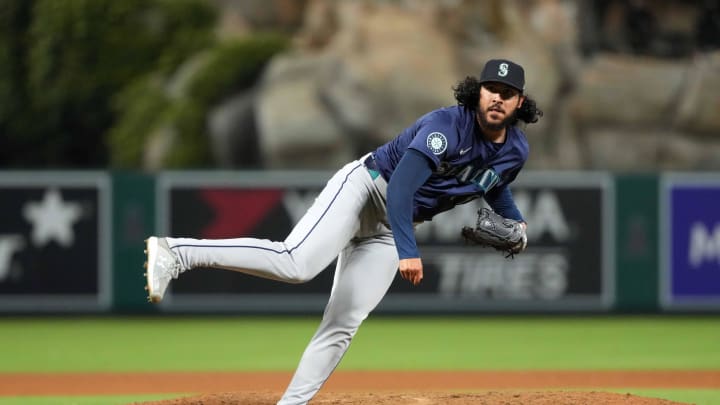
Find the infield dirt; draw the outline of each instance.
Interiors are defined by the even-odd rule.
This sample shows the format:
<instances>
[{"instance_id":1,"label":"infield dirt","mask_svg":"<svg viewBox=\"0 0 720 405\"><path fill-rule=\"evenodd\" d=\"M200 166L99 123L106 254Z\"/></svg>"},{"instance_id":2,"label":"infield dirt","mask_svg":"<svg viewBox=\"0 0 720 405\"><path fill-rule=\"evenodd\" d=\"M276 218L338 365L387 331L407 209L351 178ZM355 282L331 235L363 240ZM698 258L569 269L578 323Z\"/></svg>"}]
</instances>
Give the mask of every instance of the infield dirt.
<instances>
[{"instance_id":1,"label":"infield dirt","mask_svg":"<svg viewBox=\"0 0 720 405\"><path fill-rule=\"evenodd\" d=\"M634 371L409 371L339 371L331 377L312 403L317 404L401 404L512 404L679 404L671 401L625 394L591 391L601 389L621 390L631 388L720 389L720 370ZM163 373L0 373L0 396L47 395L100 395L177 393L179 398L145 403L157 405L275 404L291 377L290 372L174 372Z\"/></svg>"},{"instance_id":2,"label":"infield dirt","mask_svg":"<svg viewBox=\"0 0 720 405\"><path fill-rule=\"evenodd\" d=\"M673 405L682 403L660 399L636 396L629 394L620 394L604 392L575 392L571 391L563 392L554 391L542 392L503 391L480 393L430 393L426 392L382 393L321 393L311 403L315 405L345 404L354 405L442 405L446 404L455 405L473 404L478 405L570 405L599 404L613 405L618 404L647 405ZM280 397L278 393L260 393L226 393L191 397L160 401L142 403L142 405L222 405L238 404L257 405L274 405Z\"/></svg>"}]
</instances>

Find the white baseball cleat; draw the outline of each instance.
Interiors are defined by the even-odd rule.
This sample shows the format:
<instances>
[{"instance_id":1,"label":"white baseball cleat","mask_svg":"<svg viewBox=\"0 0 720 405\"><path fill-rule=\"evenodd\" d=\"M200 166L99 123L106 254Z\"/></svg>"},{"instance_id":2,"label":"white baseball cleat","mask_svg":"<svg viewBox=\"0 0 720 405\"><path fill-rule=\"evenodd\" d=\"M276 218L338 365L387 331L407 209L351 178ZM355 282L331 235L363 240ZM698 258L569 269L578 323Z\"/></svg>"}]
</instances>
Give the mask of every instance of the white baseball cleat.
<instances>
[{"instance_id":1,"label":"white baseball cleat","mask_svg":"<svg viewBox=\"0 0 720 405\"><path fill-rule=\"evenodd\" d=\"M150 302L157 303L161 301L169 284L172 279L177 279L182 270L179 262L175 255L170 249L165 238L153 237L146 239L146 250L147 260L145 263L147 284L148 298Z\"/></svg>"}]
</instances>

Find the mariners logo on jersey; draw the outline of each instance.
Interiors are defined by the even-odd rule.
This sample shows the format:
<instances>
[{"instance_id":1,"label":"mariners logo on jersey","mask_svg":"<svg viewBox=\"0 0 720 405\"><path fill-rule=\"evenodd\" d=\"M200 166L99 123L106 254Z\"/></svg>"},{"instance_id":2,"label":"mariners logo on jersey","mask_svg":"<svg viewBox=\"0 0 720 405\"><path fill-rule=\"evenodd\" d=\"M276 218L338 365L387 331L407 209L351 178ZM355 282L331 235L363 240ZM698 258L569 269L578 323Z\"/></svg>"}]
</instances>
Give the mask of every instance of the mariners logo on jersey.
<instances>
[{"instance_id":1,"label":"mariners logo on jersey","mask_svg":"<svg viewBox=\"0 0 720 405\"><path fill-rule=\"evenodd\" d=\"M501 173L491 168L486 167L481 160L477 160L461 165L453 166L447 162L441 162L434 174L446 177L454 177L462 184L474 184L482 191L486 193L502 180Z\"/></svg>"},{"instance_id":2,"label":"mariners logo on jersey","mask_svg":"<svg viewBox=\"0 0 720 405\"><path fill-rule=\"evenodd\" d=\"M427 146L433 153L433 154L437 155L441 154L446 151L448 143L445 135L439 132L434 132L429 134L427 138Z\"/></svg>"}]
</instances>

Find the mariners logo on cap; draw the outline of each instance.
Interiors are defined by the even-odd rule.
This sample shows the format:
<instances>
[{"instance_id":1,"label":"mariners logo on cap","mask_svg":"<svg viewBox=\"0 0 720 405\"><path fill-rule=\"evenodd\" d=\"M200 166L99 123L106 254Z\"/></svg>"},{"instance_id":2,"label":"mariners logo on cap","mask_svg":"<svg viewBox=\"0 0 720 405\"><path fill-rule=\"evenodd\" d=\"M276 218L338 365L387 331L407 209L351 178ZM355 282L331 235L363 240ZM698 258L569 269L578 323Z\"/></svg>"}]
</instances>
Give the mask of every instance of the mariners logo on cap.
<instances>
[{"instance_id":1,"label":"mariners logo on cap","mask_svg":"<svg viewBox=\"0 0 720 405\"><path fill-rule=\"evenodd\" d=\"M500 82L515 88L521 92L524 92L525 83L524 70L521 66L511 61L503 59L495 59L487 61L481 73L479 83L494 82Z\"/></svg>"},{"instance_id":2,"label":"mariners logo on cap","mask_svg":"<svg viewBox=\"0 0 720 405\"><path fill-rule=\"evenodd\" d=\"M507 76L509 67L507 63L501 63L499 66L498 72L498 76L502 77L506 77Z\"/></svg>"},{"instance_id":3,"label":"mariners logo on cap","mask_svg":"<svg viewBox=\"0 0 720 405\"><path fill-rule=\"evenodd\" d=\"M443 133L438 132L434 132L429 134L427 138L427 147L436 155L442 154L447 148L447 140Z\"/></svg>"}]
</instances>

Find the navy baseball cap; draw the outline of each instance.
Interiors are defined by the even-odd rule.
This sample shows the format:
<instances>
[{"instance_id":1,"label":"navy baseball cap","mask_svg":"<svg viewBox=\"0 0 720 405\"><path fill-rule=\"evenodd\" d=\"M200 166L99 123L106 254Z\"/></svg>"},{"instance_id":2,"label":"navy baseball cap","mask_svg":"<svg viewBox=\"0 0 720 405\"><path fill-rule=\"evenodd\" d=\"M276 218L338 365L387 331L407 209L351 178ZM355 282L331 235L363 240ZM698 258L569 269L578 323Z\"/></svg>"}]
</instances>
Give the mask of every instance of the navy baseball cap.
<instances>
[{"instance_id":1,"label":"navy baseball cap","mask_svg":"<svg viewBox=\"0 0 720 405\"><path fill-rule=\"evenodd\" d=\"M511 61L502 59L492 59L486 63L481 73L479 83L492 82L499 82L510 86L518 90L522 93L524 92L525 82L524 71L523 67Z\"/></svg>"}]
</instances>

